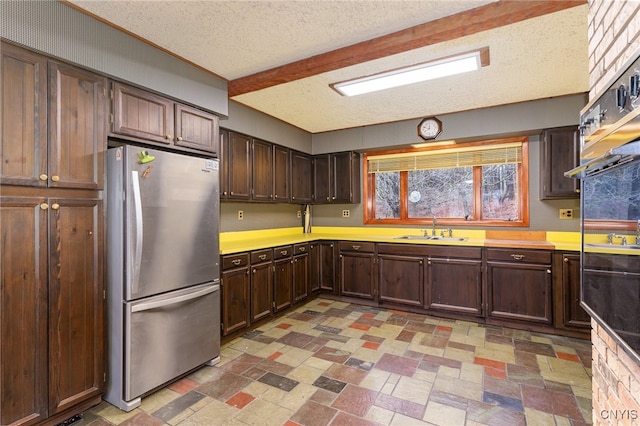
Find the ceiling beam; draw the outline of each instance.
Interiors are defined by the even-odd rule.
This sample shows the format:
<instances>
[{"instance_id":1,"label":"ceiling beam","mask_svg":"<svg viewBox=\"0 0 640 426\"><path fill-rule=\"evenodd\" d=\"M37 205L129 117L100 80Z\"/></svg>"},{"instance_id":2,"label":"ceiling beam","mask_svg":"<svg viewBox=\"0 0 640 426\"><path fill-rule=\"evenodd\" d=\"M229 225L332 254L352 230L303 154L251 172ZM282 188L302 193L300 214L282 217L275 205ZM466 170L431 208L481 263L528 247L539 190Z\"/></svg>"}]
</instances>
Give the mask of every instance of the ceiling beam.
<instances>
[{"instance_id":1,"label":"ceiling beam","mask_svg":"<svg viewBox=\"0 0 640 426\"><path fill-rule=\"evenodd\" d=\"M499 0L500 1L432 21L369 40L243 77L228 82L228 94L229 98L323 73L419 48L440 43L559 11L586 4L588 0L556 1Z\"/></svg>"}]
</instances>

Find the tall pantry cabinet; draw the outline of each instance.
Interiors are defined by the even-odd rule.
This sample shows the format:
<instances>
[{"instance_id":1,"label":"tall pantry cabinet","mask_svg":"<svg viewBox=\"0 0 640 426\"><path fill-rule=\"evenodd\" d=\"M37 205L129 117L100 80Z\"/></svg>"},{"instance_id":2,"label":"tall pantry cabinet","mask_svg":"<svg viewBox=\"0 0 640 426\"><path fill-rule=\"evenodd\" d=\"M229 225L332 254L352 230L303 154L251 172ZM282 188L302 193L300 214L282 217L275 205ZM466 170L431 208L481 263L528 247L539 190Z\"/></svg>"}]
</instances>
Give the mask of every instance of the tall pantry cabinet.
<instances>
[{"instance_id":1,"label":"tall pantry cabinet","mask_svg":"<svg viewBox=\"0 0 640 426\"><path fill-rule=\"evenodd\" d=\"M104 244L103 183L108 102L105 77L59 62L7 43L0 44L1 98L0 237L0 424L21 424L56 423L100 401L105 379L104 350Z\"/></svg>"}]
</instances>

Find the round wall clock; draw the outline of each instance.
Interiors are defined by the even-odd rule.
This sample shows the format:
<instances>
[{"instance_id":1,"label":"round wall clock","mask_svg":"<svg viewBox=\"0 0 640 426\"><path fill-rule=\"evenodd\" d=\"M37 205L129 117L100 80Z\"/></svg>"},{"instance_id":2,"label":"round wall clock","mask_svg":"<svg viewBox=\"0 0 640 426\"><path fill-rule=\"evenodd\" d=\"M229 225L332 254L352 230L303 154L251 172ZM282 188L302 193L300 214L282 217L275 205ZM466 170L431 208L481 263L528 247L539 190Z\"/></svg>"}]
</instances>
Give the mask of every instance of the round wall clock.
<instances>
[{"instance_id":1,"label":"round wall clock","mask_svg":"<svg viewBox=\"0 0 640 426\"><path fill-rule=\"evenodd\" d=\"M425 140L429 140L434 139L441 133L442 129L442 122L435 117L430 117L422 119L418 126L418 135Z\"/></svg>"}]
</instances>

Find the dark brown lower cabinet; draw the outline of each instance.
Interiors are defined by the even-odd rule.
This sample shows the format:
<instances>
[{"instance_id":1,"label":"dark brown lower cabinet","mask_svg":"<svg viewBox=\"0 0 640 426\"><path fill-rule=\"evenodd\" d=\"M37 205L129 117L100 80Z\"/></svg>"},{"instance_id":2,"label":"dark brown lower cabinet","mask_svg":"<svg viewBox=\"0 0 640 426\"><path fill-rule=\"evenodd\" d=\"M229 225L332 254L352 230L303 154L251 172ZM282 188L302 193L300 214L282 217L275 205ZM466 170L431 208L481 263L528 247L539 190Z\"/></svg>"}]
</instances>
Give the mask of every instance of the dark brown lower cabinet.
<instances>
[{"instance_id":1,"label":"dark brown lower cabinet","mask_svg":"<svg viewBox=\"0 0 640 426\"><path fill-rule=\"evenodd\" d=\"M424 262L424 258L404 255L378 254L378 271L379 301L409 305L422 306L423 302Z\"/></svg>"},{"instance_id":2,"label":"dark brown lower cabinet","mask_svg":"<svg viewBox=\"0 0 640 426\"><path fill-rule=\"evenodd\" d=\"M576 252L556 252L554 255L554 269L556 272L554 281L554 290L555 326L559 328L574 329L578 328L589 332L591 325L591 318L580 305L580 253ZM556 273L560 269L562 273Z\"/></svg>"},{"instance_id":3,"label":"dark brown lower cabinet","mask_svg":"<svg viewBox=\"0 0 640 426\"><path fill-rule=\"evenodd\" d=\"M254 322L272 315L273 295L273 273L272 250L268 249L251 252L251 321Z\"/></svg>"},{"instance_id":4,"label":"dark brown lower cabinet","mask_svg":"<svg viewBox=\"0 0 640 426\"><path fill-rule=\"evenodd\" d=\"M487 249L487 281L488 303L488 317L492 318L513 320L547 324L552 324L552 286L551 251L543 250L494 249Z\"/></svg>"},{"instance_id":5,"label":"dark brown lower cabinet","mask_svg":"<svg viewBox=\"0 0 640 426\"><path fill-rule=\"evenodd\" d=\"M292 268L293 292L293 303L297 303L306 300L308 296L309 268L309 244L304 243L294 245L294 252Z\"/></svg>"},{"instance_id":6,"label":"dark brown lower cabinet","mask_svg":"<svg viewBox=\"0 0 640 426\"><path fill-rule=\"evenodd\" d=\"M335 290L336 274L336 244L332 242L323 241L319 243L320 251L320 290L327 291L333 293Z\"/></svg>"},{"instance_id":7,"label":"dark brown lower cabinet","mask_svg":"<svg viewBox=\"0 0 640 426\"><path fill-rule=\"evenodd\" d=\"M425 308L432 310L455 312L477 316L483 316L482 301L482 260L474 260L440 258L435 257L428 259L426 287L426 295Z\"/></svg>"},{"instance_id":8,"label":"dark brown lower cabinet","mask_svg":"<svg viewBox=\"0 0 640 426\"><path fill-rule=\"evenodd\" d=\"M285 309L291 306L293 298L293 273L292 246L274 247L274 264L273 309L274 313Z\"/></svg>"},{"instance_id":9,"label":"dark brown lower cabinet","mask_svg":"<svg viewBox=\"0 0 640 426\"><path fill-rule=\"evenodd\" d=\"M375 244L367 242L339 242L339 260L340 294L344 296L355 297L366 299L375 299L377 286Z\"/></svg>"},{"instance_id":10,"label":"dark brown lower cabinet","mask_svg":"<svg viewBox=\"0 0 640 426\"><path fill-rule=\"evenodd\" d=\"M221 318L222 336L227 335L233 332L249 325L250 319L250 286L249 263L249 253L240 253L238 254L223 256L222 261L222 265L221 282L222 286L221 297Z\"/></svg>"},{"instance_id":11,"label":"dark brown lower cabinet","mask_svg":"<svg viewBox=\"0 0 640 426\"><path fill-rule=\"evenodd\" d=\"M33 424L57 415L63 415L92 400L99 401L105 382L104 353L104 249L102 201L97 199L21 197L0 197L0 221L2 252L0 315L0 424Z\"/></svg>"}]
</instances>

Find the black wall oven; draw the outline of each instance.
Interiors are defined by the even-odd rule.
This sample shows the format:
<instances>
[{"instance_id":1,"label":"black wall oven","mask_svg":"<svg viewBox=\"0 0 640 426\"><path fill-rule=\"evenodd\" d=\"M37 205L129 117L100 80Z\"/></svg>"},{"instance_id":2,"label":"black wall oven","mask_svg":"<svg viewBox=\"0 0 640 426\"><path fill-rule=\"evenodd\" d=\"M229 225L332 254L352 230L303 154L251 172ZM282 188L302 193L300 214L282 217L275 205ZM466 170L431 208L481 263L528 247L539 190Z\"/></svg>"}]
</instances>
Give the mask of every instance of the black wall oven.
<instances>
[{"instance_id":1,"label":"black wall oven","mask_svg":"<svg viewBox=\"0 0 640 426\"><path fill-rule=\"evenodd\" d=\"M581 178L581 226L582 240L581 263L581 305L598 324L608 331L617 343L640 365L640 51L634 55L614 78L607 90L598 98L591 102L582 110L580 119L582 164L565 175Z\"/></svg>"}]
</instances>

